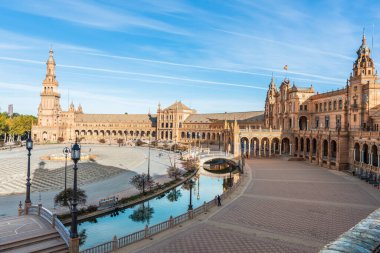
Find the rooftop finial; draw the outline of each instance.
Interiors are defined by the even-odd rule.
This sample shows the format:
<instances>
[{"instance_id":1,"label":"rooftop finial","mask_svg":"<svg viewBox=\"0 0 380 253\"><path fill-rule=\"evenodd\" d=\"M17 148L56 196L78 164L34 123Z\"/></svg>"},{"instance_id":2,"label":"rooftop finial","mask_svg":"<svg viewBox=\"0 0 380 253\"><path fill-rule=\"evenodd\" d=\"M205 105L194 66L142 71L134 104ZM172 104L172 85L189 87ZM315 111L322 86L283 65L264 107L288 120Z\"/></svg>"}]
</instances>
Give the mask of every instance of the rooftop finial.
<instances>
[{"instance_id":1,"label":"rooftop finial","mask_svg":"<svg viewBox=\"0 0 380 253\"><path fill-rule=\"evenodd\" d=\"M365 31L365 27L363 27L362 41L362 45L366 45L366 40Z\"/></svg>"}]
</instances>

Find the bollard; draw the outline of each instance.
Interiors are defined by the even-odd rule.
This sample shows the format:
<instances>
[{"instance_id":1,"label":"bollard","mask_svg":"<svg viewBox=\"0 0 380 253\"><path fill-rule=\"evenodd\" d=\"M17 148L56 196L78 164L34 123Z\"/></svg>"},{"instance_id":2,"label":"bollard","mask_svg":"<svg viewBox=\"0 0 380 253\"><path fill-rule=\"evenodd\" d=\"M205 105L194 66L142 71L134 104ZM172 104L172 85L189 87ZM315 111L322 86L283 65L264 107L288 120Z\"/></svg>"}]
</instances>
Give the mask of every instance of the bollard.
<instances>
[{"instance_id":1,"label":"bollard","mask_svg":"<svg viewBox=\"0 0 380 253\"><path fill-rule=\"evenodd\" d=\"M207 213L207 205L206 201L204 201L203 208L204 213Z\"/></svg>"},{"instance_id":2,"label":"bollard","mask_svg":"<svg viewBox=\"0 0 380 253\"><path fill-rule=\"evenodd\" d=\"M148 238L149 236L149 228L147 224L145 227L145 238Z\"/></svg>"},{"instance_id":3,"label":"bollard","mask_svg":"<svg viewBox=\"0 0 380 253\"><path fill-rule=\"evenodd\" d=\"M42 204L38 204L38 216L42 215L41 214L41 212Z\"/></svg>"},{"instance_id":4,"label":"bollard","mask_svg":"<svg viewBox=\"0 0 380 253\"><path fill-rule=\"evenodd\" d=\"M22 214L22 210L23 212L22 207L22 203L20 200L18 211L18 216L21 216Z\"/></svg>"},{"instance_id":5,"label":"bollard","mask_svg":"<svg viewBox=\"0 0 380 253\"><path fill-rule=\"evenodd\" d=\"M188 215L189 219L193 219L193 210L188 210Z\"/></svg>"},{"instance_id":6,"label":"bollard","mask_svg":"<svg viewBox=\"0 0 380 253\"><path fill-rule=\"evenodd\" d=\"M117 237L115 234L112 240L112 251L116 251L118 248L118 242Z\"/></svg>"},{"instance_id":7,"label":"bollard","mask_svg":"<svg viewBox=\"0 0 380 253\"><path fill-rule=\"evenodd\" d=\"M52 225L51 223L53 229L54 227L55 229L56 221L56 215L55 212L52 216Z\"/></svg>"},{"instance_id":8,"label":"bollard","mask_svg":"<svg viewBox=\"0 0 380 253\"><path fill-rule=\"evenodd\" d=\"M170 215L169 222L169 227L172 228L174 227L174 218L171 216Z\"/></svg>"}]
</instances>

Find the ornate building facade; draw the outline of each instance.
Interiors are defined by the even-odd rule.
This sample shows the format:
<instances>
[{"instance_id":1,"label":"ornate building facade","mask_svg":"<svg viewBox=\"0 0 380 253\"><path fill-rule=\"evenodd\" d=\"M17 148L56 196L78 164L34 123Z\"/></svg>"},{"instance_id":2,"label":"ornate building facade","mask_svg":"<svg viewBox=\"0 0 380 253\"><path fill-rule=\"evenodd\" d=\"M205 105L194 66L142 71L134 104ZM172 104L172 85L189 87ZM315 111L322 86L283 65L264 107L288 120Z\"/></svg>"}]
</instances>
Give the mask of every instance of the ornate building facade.
<instances>
[{"instance_id":1,"label":"ornate building facade","mask_svg":"<svg viewBox=\"0 0 380 253\"><path fill-rule=\"evenodd\" d=\"M47 71L41 94L41 101L38 111L38 124L32 127L32 136L36 142L54 142L61 141L72 142L77 135L83 142L96 143L103 139L111 143L121 139L124 141L149 138L186 143L194 142L219 144L224 150L232 152L237 156L255 157L287 155L292 159L305 160L325 167L342 170L347 168L365 170L378 175L380 163L380 134L379 130L380 118L380 85L370 49L363 34L361 46L357 51L357 57L350 75L344 88L326 93L315 93L313 86L307 87L298 87L288 79L284 79L278 88L272 76L267 93L264 112L245 112L200 114L179 101L166 108L157 107L157 114L136 114L128 115L106 114L85 114L80 104L76 110L72 103L67 111L61 110L58 84L55 74L55 63L52 50L47 62Z\"/></svg>"}]
</instances>

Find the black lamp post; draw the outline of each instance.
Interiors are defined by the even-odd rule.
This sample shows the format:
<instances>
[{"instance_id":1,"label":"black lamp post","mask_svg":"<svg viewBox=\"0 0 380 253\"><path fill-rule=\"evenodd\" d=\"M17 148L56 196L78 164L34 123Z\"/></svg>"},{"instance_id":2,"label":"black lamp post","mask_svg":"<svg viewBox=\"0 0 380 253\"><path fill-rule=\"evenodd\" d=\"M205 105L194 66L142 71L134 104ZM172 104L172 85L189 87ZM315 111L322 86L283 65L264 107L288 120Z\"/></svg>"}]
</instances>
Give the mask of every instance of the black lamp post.
<instances>
[{"instance_id":1,"label":"black lamp post","mask_svg":"<svg viewBox=\"0 0 380 253\"><path fill-rule=\"evenodd\" d=\"M67 204L67 161L68 153L69 155L71 151L70 150L68 147L66 147L63 149L63 153L65 156L65 167L64 174L65 172L64 183L64 199L65 197L64 202L66 206Z\"/></svg>"},{"instance_id":2,"label":"black lamp post","mask_svg":"<svg viewBox=\"0 0 380 253\"><path fill-rule=\"evenodd\" d=\"M190 195L190 200L188 208L188 210L193 210L192 201L192 188L194 183L192 179L191 178L188 182L190 189L189 193Z\"/></svg>"},{"instance_id":3,"label":"black lamp post","mask_svg":"<svg viewBox=\"0 0 380 253\"><path fill-rule=\"evenodd\" d=\"M81 148L76 139L76 141L74 145L72 145L71 152L71 159L73 160L74 164L74 173L73 194L73 199L71 212L72 216L72 218L70 235L71 239L78 238L77 225L77 174L77 164L80 159L81 153Z\"/></svg>"},{"instance_id":4,"label":"black lamp post","mask_svg":"<svg viewBox=\"0 0 380 253\"><path fill-rule=\"evenodd\" d=\"M27 177L26 182L27 180L26 187L26 197L25 204L26 214L28 214L29 207L31 206L30 191L30 185L31 187L30 178L30 163L31 151L33 148L33 142L29 135L29 137L26 142L26 148L28 151L28 164L27 173Z\"/></svg>"}]
</instances>

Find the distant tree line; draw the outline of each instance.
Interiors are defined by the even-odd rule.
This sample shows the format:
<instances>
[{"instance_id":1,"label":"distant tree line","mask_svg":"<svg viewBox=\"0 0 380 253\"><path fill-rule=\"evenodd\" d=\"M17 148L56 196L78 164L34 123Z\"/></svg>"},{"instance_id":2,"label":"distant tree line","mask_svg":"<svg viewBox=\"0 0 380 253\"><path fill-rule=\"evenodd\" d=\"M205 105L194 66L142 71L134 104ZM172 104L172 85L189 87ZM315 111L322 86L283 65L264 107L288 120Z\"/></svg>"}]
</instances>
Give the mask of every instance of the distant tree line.
<instances>
[{"instance_id":1,"label":"distant tree line","mask_svg":"<svg viewBox=\"0 0 380 253\"><path fill-rule=\"evenodd\" d=\"M37 117L30 115L22 115L15 112L12 117L9 117L7 113L3 112L4 113L0 113L0 140L3 142L14 142L23 140L27 138L28 132L30 132L33 123L37 123Z\"/></svg>"}]
</instances>

